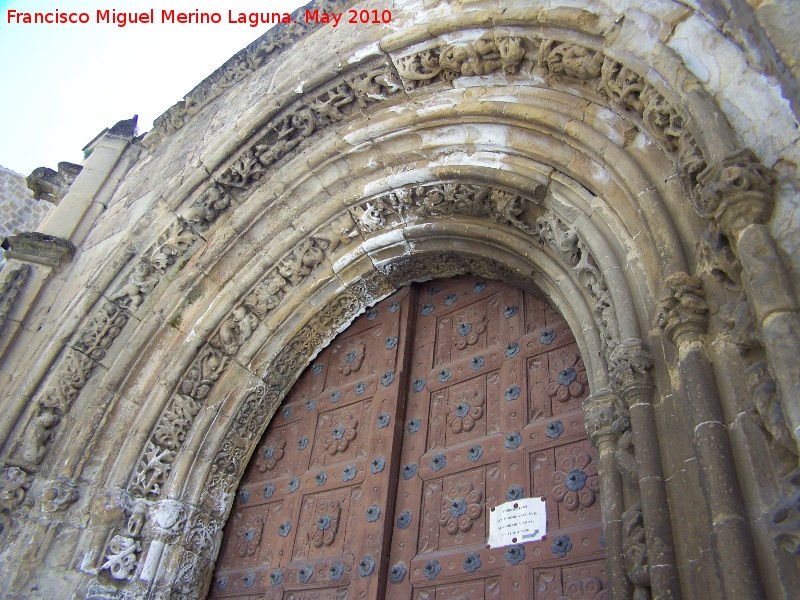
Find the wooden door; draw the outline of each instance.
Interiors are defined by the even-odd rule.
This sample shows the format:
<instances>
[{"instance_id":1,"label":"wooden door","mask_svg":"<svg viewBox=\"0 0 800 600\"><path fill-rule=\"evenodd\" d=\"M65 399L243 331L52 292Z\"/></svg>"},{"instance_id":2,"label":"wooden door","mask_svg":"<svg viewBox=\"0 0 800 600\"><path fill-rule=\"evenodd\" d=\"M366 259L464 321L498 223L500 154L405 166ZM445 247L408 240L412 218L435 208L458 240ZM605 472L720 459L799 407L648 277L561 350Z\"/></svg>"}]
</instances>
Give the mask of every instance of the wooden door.
<instances>
[{"instance_id":1,"label":"wooden door","mask_svg":"<svg viewBox=\"0 0 800 600\"><path fill-rule=\"evenodd\" d=\"M511 598L606 598L596 457L584 434L581 403L588 393L585 369L566 321L543 300L508 285L471 276L407 287L364 314L309 366L268 428L243 478L226 531L210 594L214 598L369 599L380 598L425 600ZM530 496L546 498L548 535L542 541L489 550L486 546L490 508L507 501Z\"/></svg>"}]
</instances>

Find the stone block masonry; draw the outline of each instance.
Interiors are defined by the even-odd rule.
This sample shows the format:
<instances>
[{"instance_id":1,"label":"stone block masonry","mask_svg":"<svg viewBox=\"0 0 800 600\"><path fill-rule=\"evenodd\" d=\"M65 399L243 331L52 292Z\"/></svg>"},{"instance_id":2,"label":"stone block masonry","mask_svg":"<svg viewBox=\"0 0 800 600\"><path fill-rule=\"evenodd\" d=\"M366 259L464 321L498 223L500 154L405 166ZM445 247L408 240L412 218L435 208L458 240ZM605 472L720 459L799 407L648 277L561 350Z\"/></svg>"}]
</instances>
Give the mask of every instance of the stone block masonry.
<instances>
[{"instance_id":1,"label":"stone block masonry","mask_svg":"<svg viewBox=\"0 0 800 600\"><path fill-rule=\"evenodd\" d=\"M44 218L52 208L52 204L45 201L35 200L32 193L27 187L24 177L0 165L0 238L4 238L17 233L35 231Z\"/></svg>"}]
</instances>

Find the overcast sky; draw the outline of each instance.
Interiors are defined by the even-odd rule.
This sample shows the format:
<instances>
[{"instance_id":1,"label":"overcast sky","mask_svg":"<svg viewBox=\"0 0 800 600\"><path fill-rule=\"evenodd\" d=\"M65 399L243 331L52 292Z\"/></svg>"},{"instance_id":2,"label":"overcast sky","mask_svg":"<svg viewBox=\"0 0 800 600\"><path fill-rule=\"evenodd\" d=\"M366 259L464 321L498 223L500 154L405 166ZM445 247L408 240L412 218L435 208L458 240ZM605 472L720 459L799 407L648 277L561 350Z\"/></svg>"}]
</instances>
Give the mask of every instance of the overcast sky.
<instances>
[{"instance_id":1,"label":"overcast sky","mask_svg":"<svg viewBox=\"0 0 800 600\"><path fill-rule=\"evenodd\" d=\"M266 31L270 26L253 27L227 23L227 12L290 11L308 2L301 0L49 0L0 0L0 165L26 176L39 165L56 169L59 161L82 162L81 149L106 127L139 114L139 133L149 131L153 121L234 54ZM90 24L8 24L8 12L56 11L89 12ZM161 9L215 11L223 15L222 23L216 25L178 24L159 24ZM156 24L119 26L95 23L96 10L141 11L155 9Z\"/></svg>"}]
</instances>

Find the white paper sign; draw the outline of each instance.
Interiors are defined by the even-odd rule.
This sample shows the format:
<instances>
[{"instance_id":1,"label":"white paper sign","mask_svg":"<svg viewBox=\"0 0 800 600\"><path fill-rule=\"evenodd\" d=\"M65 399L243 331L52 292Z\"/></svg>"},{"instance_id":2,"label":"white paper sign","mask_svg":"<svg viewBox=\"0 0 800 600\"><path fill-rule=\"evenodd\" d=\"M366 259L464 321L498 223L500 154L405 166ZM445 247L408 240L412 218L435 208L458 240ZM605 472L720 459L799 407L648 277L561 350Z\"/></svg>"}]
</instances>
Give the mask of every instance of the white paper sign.
<instances>
[{"instance_id":1,"label":"white paper sign","mask_svg":"<svg viewBox=\"0 0 800 600\"><path fill-rule=\"evenodd\" d=\"M492 548L496 548L541 540L546 533L546 520L545 501L540 498L524 498L514 501L505 503L495 507L490 512L490 532L487 544Z\"/></svg>"}]
</instances>

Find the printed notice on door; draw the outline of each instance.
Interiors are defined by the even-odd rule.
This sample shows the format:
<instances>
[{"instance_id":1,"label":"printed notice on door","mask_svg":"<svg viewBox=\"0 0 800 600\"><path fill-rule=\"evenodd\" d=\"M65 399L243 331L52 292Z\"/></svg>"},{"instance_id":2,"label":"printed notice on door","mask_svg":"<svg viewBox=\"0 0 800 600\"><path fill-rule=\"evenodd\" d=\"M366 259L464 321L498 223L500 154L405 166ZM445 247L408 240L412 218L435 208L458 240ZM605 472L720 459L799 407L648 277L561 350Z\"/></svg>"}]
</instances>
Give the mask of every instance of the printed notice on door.
<instances>
[{"instance_id":1,"label":"printed notice on door","mask_svg":"<svg viewBox=\"0 0 800 600\"><path fill-rule=\"evenodd\" d=\"M495 506L490 512L490 532L487 544L492 548L496 548L541 540L546 532L546 520L545 501L540 498L525 498Z\"/></svg>"}]
</instances>

